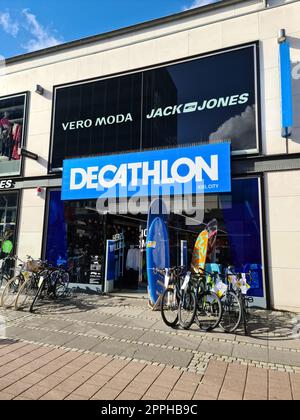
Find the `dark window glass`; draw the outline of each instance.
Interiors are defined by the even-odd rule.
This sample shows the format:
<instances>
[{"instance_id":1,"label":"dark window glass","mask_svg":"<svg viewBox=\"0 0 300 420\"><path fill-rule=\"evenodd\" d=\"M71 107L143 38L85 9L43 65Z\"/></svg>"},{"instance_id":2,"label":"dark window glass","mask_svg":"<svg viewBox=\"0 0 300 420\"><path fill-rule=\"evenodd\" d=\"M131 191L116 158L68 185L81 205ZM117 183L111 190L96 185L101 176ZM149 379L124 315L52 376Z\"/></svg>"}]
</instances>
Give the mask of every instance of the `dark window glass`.
<instances>
[{"instance_id":1,"label":"dark window glass","mask_svg":"<svg viewBox=\"0 0 300 420\"><path fill-rule=\"evenodd\" d=\"M70 272L71 278L71 282L80 283L85 283L100 284L101 280L104 248L104 234L102 217L95 210L96 201L65 202L61 201L61 191L50 191L48 230L46 249L46 258L53 264L67 266Z\"/></svg>"},{"instance_id":2,"label":"dark window glass","mask_svg":"<svg viewBox=\"0 0 300 420\"><path fill-rule=\"evenodd\" d=\"M0 176L7 175L18 175L20 172L20 164L21 160L20 151L24 141L25 108L26 106L26 94L5 98L0 98Z\"/></svg>"},{"instance_id":3,"label":"dark window glass","mask_svg":"<svg viewBox=\"0 0 300 420\"><path fill-rule=\"evenodd\" d=\"M13 274L14 261L6 257L13 255L15 249L17 232L16 227L19 192L10 192L8 193L1 193L0 196L0 263L4 271L8 274L12 276Z\"/></svg>"},{"instance_id":4,"label":"dark window glass","mask_svg":"<svg viewBox=\"0 0 300 420\"><path fill-rule=\"evenodd\" d=\"M57 88L56 93L52 158L52 169L61 168L65 158L115 153L135 150L231 140L233 152L254 151L258 150L255 62L255 45L134 74L70 86Z\"/></svg>"},{"instance_id":5,"label":"dark window glass","mask_svg":"<svg viewBox=\"0 0 300 420\"><path fill-rule=\"evenodd\" d=\"M224 140L232 140L232 150L236 151L253 149L257 149L256 122L256 101L255 86L254 47L250 47L199 59L149 71L144 73L144 109L143 148L155 148L161 146L178 145L203 142L207 143ZM180 105L177 109L173 105Z\"/></svg>"},{"instance_id":6,"label":"dark window glass","mask_svg":"<svg viewBox=\"0 0 300 420\"><path fill-rule=\"evenodd\" d=\"M107 154L115 152L140 149L141 125L141 97L142 75L138 74L67 87L56 91L56 102L52 164L52 168L62 167L62 162L64 158L101 154Z\"/></svg>"}]
</instances>

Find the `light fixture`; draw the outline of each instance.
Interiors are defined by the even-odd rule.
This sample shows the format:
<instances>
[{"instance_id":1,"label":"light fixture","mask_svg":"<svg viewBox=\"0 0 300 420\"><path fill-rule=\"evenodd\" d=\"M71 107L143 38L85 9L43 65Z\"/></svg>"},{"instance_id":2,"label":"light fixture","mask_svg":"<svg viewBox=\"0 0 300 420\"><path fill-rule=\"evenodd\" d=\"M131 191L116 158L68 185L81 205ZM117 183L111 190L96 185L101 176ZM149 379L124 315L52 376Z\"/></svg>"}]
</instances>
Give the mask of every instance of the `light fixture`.
<instances>
[{"instance_id":1,"label":"light fixture","mask_svg":"<svg viewBox=\"0 0 300 420\"><path fill-rule=\"evenodd\" d=\"M37 196L42 196L44 192L44 188L40 187L38 187L37 186L36 191Z\"/></svg>"},{"instance_id":2,"label":"light fixture","mask_svg":"<svg viewBox=\"0 0 300 420\"><path fill-rule=\"evenodd\" d=\"M44 88L40 85L36 85L36 89L35 92L40 95L43 95L44 93Z\"/></svg>"},{"instance_id":3,"label":"light fixture","mask_svg":"<svg viewBox=\"0 0 300 420\"><path fill-rule=\"evenodd\" d=\"M279 44L280 44L285 42L287 38L285 29L280 29L278 35L278 39L277 39Z\"/></svg>"}]
</instances>

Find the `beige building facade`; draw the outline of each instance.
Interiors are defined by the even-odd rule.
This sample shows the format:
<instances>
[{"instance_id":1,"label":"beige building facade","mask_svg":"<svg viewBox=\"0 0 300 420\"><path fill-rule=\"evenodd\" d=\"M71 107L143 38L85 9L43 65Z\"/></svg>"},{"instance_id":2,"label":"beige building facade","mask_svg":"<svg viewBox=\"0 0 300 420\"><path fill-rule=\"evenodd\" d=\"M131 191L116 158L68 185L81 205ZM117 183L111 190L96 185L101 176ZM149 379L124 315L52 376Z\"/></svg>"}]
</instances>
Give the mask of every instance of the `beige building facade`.
<instances>
[{"instance_id":1,"label":"beige building facade","mask_svg":"<svg viewBox=\"0 0 300 420\"><path fill-rule=\"evenodd\" d=\"M257 299L258 304L276 309L300 311L299 279L300 275L300 80L300 1L225 0L221 2L143 24L24 55L8 59L5 67L0 70L0 101L26 92L27 97L23 144L26 150L37 155L37 161L24 156L20 161L20 173L11 175L1 170L1 180L14 180L14 187L8 192L19 192L16 216L15 253L24 259L28 255L35 257L45 257L49 214L49 190L61 188L62 174L58 171L50 171L53 123L54 87L91 79L102 79L129 74L161 66L165 63L174 63L254 44L257 52L257 75L259 88L257 110L259 117L260 144L258 153L249 153L243 156L233 154L232 167L236 177L259 177L260 213L264 296ZM290 45L293 80L293 105L294 121L291 134L288 139L282 138L280 72L278 34L280 29L285 29ZM220 67L215 70L221 80L224 69ZM43 94L36 93L37 84L44 89ZM0 195L9 193L1 191Z\"/></svg>"}]
</instances>

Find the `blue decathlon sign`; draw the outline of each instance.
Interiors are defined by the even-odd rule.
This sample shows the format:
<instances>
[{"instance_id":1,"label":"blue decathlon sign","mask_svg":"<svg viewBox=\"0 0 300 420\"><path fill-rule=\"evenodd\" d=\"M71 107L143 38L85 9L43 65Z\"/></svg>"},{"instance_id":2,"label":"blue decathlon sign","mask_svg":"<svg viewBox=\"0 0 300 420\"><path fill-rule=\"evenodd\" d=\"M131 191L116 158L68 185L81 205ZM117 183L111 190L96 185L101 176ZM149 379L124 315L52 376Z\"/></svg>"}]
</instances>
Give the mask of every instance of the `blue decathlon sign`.
<instances>
[{"instance_id":1,"label":"blue decathlon sign","mask_svg":"<svg viewBox=\"0 0 300 420\"><path fill-rule=\"evenodd\" d=\"M230 143L221 143L202 146L188 147L144 152L66 160L64 161L63 176L62 199L69 200L124 197L190 194L197 193L210 193L231 192Z\"/></svg>"},{"instance_id":2,"label":"blue decathlon sign","mask_svg":"<svg viewBox=\"0 0 300 420\"><path fill-rule=\"evenodd\" d=\"M292 74L290 54L290 46L288 40L280 44L280 66L281 86L281 90L282 122L282 137L286 138L290 136L293 124L293 109L292 86Z\"/></svg>"}]
</instances>

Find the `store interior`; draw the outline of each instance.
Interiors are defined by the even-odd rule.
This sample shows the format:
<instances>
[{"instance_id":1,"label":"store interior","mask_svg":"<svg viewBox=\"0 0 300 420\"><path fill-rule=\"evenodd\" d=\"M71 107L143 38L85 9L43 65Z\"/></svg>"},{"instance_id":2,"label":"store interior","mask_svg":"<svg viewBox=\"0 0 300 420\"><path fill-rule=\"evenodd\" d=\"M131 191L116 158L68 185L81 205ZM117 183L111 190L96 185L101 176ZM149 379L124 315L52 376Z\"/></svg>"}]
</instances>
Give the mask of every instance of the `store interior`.
<instances>
[{"instance_id":1,"label":"store interior","mask_svg":"<svg viewBox=\"0 0 300 420\"><path fill-rule=\"evenodd\" d=\"M26 95L19 95L0 99L0 174L19 174L20 170L21 149L23 136L23 126L25 109Z\"/></svg>"}]
</instances>

